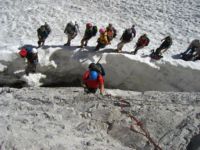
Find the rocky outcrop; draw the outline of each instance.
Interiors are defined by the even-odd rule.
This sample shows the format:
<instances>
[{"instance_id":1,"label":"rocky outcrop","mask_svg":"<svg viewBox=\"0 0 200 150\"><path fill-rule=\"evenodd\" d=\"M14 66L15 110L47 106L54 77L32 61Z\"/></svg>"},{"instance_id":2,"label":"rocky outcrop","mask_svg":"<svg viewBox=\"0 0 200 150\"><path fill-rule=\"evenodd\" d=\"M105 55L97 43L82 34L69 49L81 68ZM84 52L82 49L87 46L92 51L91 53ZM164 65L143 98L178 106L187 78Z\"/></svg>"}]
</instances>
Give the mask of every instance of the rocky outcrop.
<instances>
[{"instance_id":1,"label":"rocky outcrop","mask_svg":"<svg viewBox=\"0 0 200 150\"><path fill-rule=\"evenodd\" d=\"M199 134L200 128L200 93L186 93L164 92L143 92L145 93L127 91L111 90L107 90L107 95L102 96L97 94L95 95L88 95L84 94L83 90L79 88L25 88L19 89L5 88L0 88L0 149L55 149L88 150L99 149L104 150L108 149L119 150L127 150L131 149L144 150L160 149L165 150L184 150L192 140L192 137Z\"/></svg>"}]
</instances>

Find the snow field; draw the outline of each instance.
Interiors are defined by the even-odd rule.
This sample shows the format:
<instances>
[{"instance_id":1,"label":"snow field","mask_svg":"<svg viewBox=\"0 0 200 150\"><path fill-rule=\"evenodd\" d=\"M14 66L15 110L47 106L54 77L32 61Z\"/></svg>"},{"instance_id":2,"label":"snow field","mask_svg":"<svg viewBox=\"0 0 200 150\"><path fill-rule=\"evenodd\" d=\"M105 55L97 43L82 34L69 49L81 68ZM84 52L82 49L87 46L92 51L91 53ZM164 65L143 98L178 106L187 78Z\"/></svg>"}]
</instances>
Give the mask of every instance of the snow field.
<instances>
[{"instance_id":1,"label":"snow field","mask_svg":"<svg viewBox=\"0 0 200 150\"><path fill-rule=\"evenodd\" d=\"M60 81L65 80L72 85L75 80L80 80L80 76L87 67L90 62L94 62L104 52L108 53L104 55L105 59L102 60L107 72L106 81L108 87L125 89L138 90L191 91L198 91L199 87L193 79L198 80L199 61L195 62L186 62L181 60L175 59L177 54L185 50L193 39L199 38L200 32L197 27L200 25L199 18L199 9L198 0L191 1L187 0L182 1L180 0L174 1L164 0L160 1L156 0L129 1L117 0L107 0L103 1L89 0L84 1L78 0L73 1L69 0L62 0L58 2L51 0L32 1L18 0L13 2L8 0L1 0L1 13L0 22L2 30L0 32L0 49L2 53L0 57L2 76L3 79L6 72L11 76L13 76L13 72L18 72L24 69L24 63L16 53L19 47L29 44L36 47L37 39L36 29L45 22L48 22L52 29L52 33L46 41L46 47L39 49L40 65L38 71L46 76L46 81L50 84L60 84ZM111 22L118 31L117 38L113 40L112 44L103 49L97 53L93 53L92 49L96 44L97 37L92 38L87 49L81 50L75 47L79 45L84 32L86 22L91 22L99 27L104 27ZM157 62L152 62L149 58L144 56L149 54L150 50L157 48L161 43L161 39L170 34L173 39L173 45L164 55L164 59ZM124 29L131 26L132 24L136 24L137 35L132 42L127 44L123 50L125 54L114 54L110 53L115 48ZM72 47L68 49L61 46L67 41L66 36L63 31L67 22L73 20L79 23L81 33L72 42ZM128 53L132 51L139 36L146 32L151 41L149 46L139 51L137 55L133 56ZM56 56L57 60L52 59L54 54L59 54L59 49L64 51L60 54L64 55L65 51L70 51L71 56L65 58L61 56ZM43 81L39 81L40 74L32 85L36 85L47 84ZM13 77L21 80L23 73ZM66 62L68 58L73 58L72 62L68 64ZM55 75L58 83L49 76ZM115 58L119 62L115 63ZM64 78L68 73L68 77Z\"/></svg>"}]
</instances>

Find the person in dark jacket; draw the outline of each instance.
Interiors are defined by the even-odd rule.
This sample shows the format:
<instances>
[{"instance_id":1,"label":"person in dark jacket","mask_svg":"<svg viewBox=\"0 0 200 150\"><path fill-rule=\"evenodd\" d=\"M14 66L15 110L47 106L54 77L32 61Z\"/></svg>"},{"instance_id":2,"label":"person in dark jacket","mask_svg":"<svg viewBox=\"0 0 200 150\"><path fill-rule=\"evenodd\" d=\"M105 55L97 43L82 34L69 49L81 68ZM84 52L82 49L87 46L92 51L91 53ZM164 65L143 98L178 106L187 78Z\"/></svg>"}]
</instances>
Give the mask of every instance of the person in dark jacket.
<instances>
[{"instance_id":1,"label":"person in dark jacket","mask_svg":"<svg viewBox=\"0 0 200 150\"><path fill-rule=\"evenodd\" d=\"M26 58L27 60L27 67L25 68L25 72L27 76L28 76L30 72L33 73L37 72L36 71L36 69L38 62L38 52L36 48L28 47L22 47L19 53L22 58Z\"/></svg>"},{"instance_id":2,"label":"person in dark jacket","mask_svg":"<svg viewBox=\"0 0 200 150\"><path fill-rule=\"evenodd\" d=\"M128 43L133 40L133 39L136 35L135 25L132 25L132 27L128 29L125 30L122 35L120 39L121 40L118 44L117 46L117 50L118 52L122 52L122 47L123 49L124 44Z\"/></svg>"},{"instance_id":3,"label":"person in dark jacket","mask_svg":"<svg viewBox=\"0 0 200 150\"><path fill-rule=\"evenodd\" d=\"M150 41L146 34L142 34L144 35L140 36L135 46L135 49L133 53L135 55L139 49L141 49L145 47L146 45L147 47Z\"/></svg>"},{"instance_id":4,"label":"person in dark jacket","mask_svg":"<svg viewBox=\"0 0 200 150\"><path fill-rule=\"evenodd\" d=\"M84 48L82 47L87 46L88 42L92 37L96 35L96 33L94 33L94 27L95 27L97 26L93 26L91 23L87 23L86 26L85 32L83 37L81 41L81 46L79 47ZM96 30L95 32L97 32Z\"/></svg>"},{"instance_id":5,"label":"person in dark jacket","mask_svg":"<svg viewBox=\"0 0 200 150\"><path fill-rule=\"evenodd\" d=\"M76 21L75 24L73 22L69 22L69 24L68 22L64 31L65 35L66 33L68 37L68 40L66 44L63 45L68 46L72 45L71 44L71 40L75 38L77 36L79 29L79 27Z\"/></svg>"},{"instance_id":6,"label":"person in dark jacket","mask_svg":"<svg viewBox=\"0 0 200 150\"><path fill-rule=\"evenodd\" d=\"M30 72L33 73L37 72L36 71L36 69L38 62L38 53L36 49L34 47L33 50L29 53L28 53L26 57L27 59L27 67L25 71L27 76L28 76Z\"/></svg>"},{"instance_id":7,"label":"person in dark jacket","mask_svg":"<svg viewBox=\"0 0 200 150\"><path fill-rule=\"evenodd\" d=\"M49 25L45 22L45 24L41 26L41 27L37 29L38 41L38 47L43 46L45 42L46 39L51 32L51 29Z\"/></svg>"},{"instance_id":8,"label":"person in dark jacket","mask_svg":"<svg viewBox=\"0 0 200 150\"><path fill-rule=\"evenodd\" d=\"M169 49L171 47L172 43L172 38L169 36L166 37L162 40L160 41L163 41L159 48L156 49L155 54L156 55L162 55L162 53L163 53Z\"/></svg>"},{"instance_id":9,"label":"person in dark jacket","mask_svg":"<svg viewBox=\"0 0 200 150\"><path fill-rule=\"evenodd\" d=\"M187 61L191 60L196 61L194 60L199 60L200 58L200 40L196 39L192 41L189 46L185 52L181 53L181 57L182 59Z\"/></svg>"}]
</instances>

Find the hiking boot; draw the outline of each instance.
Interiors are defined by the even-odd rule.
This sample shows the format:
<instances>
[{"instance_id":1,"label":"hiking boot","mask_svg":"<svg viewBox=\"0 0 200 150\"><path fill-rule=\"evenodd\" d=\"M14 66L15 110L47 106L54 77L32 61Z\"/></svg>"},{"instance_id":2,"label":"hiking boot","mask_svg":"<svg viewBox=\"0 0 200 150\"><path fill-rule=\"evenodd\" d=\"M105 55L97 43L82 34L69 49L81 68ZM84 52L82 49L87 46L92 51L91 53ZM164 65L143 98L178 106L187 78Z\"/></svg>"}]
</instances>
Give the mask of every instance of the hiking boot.
<instances>
[{"instance_id":1,"label":"hiking boot","mask_svg":"<svg viewBox=\"0 0 200 150\"><path fill-rule=\"evenodd\" d=\"M96 48L95 47L94 51L98 51L100 49Z\"/></svg>"},{"instance_id":2,"label":"hiking boot","mask_svg":"<svg viewBox=\"0 0 200 150\"><path fill-rule=\"evenodd\" d=\"M43 43L42 41L41 46L44 46L44 42Z\"/></svg>"},{"instance_id":3,"label":"hiking boot","mask_svg":"<svg viewBox=\"0 0 200 150\"><path fill-rule=\"evenodd\" d=\"M136 55L136 51L134 51L130 53L134 54L132 55Z\"/></svg>"},{"instance_id":4,"label":"hiking boot","mask_svg":"<svg viewBox=\"0 0 200 150\"><path fill-rule=\"evenodd\" d=\"M78 46L79 48L83 48L85 46L80 45L82 46Z\"/></svg>"},{"instance_id":5,"label":"hiking boot","mask_svg":"<svg viewBox=\"0 0 200 150\"><path fill-rule=\"evenodd\" d=\"M28 69L25 69L25 72L26 76L29 76L29 72Z\"/></svg>"},{"instance_id":6,"label":"hiking boot","mask_svg":"<svg viewBox=\"0 0 200 150\"><path fill-rule=\"evenodd\" d=\"M120 53L123 51L118 49L117 48L117 52Z\"/></svg>"},{"instance_id":7,"label":"hiking boot","mask_svg":"<svg viewBox=\"0 0 200 150\"><path fill-rule=\"evenodd\" d=\"M98 45L97 45L94 50L94 51L98 51L100 49Z\"/></svg>"},{"instance_id":8,"label":"hiking boot","mask_svg":"<svg viewBox=\"0 0 200 150\"><path fill-rule=\"evenodd\" d=\"M38 48L41 47L41 43L42 42L38 41Z\"/></svg>"},{"instance_id":9,"label":"hiking boot","mask_svg":"<svg viewBox=\"0 0 200 150\"><path fill-rule=\"evenodd\" d=\"M70 43L66 43L66 44L63 45L65 46L70 46Z\"/></svg>"}]
</instances>

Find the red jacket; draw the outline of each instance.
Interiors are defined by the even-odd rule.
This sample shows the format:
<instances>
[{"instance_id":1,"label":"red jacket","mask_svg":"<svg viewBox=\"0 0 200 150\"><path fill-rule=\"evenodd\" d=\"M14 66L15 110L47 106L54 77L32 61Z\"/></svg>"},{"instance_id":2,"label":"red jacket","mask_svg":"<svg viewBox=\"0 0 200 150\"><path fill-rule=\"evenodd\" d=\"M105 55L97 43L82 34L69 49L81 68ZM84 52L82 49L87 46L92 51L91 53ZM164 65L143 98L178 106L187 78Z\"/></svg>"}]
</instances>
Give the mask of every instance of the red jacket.
<instances>
[{"instance_id":1,"label":"red jacket","mask_svg":"<svg viewBox=\"0 0 200 150\"><path fill-rule=\"evenodd\" d=\"M149 43L149 39L146 37L141 36L138 40L138 41L137 45L140 46L148 46Z\"/></svg>"},{"instance_id":2,"label":"red jacket","mask_svg":"<svg viewBox=\"0 0 200 150\"><path fill-rule=\"evenodd\" d=\"M83 81L85 85L89 88L96 89L100 87L100 85L104 84L104 80L101 74L98 74L98 76L97 80L89 80L89 76L90 72L89 70L85 72L82 78Z\"/></svg>"}]
</instances>

